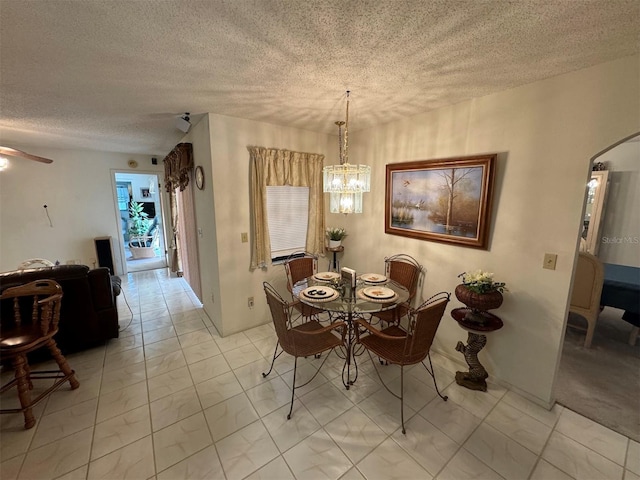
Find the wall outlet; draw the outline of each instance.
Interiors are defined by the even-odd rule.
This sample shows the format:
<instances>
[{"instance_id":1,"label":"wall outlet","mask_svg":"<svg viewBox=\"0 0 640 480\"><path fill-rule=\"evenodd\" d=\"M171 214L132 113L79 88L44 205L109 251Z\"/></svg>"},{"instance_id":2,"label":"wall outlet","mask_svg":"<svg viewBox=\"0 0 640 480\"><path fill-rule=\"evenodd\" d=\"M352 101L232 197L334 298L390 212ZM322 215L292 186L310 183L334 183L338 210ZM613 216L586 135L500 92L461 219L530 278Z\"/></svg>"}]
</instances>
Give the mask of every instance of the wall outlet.
<instances>
[{"instance_id":1,"label":"wall outlet","mask_svg":"<svg viewBox=\"0 0 640 480\"><path fill-rule=\"evenodd\" d=\"M254 306L254 297L248 297L248 306L249 308L253 308Z\"/></svg>"},{"instance_id":2,"label":"wall outlet","mask_svg":"<svg viewBox=\"0 0 640 480\"><path fill-rule=\"evenodd\" d=\"M246 232L242 232L241 235L241 242L243 243L247 243L248 241L248 233Z\"/></svg>"},{"instance_id":3,"label":"wall outlet","mask_svg":"<svg viewBox=\"0 0 640 480\"><path fill-rule=\"evenodd\" d=\"M546 253L545 252L543 263L543 268L545 269L556 270L557 254L547 253Z\"/></svg>"}]
</instances>

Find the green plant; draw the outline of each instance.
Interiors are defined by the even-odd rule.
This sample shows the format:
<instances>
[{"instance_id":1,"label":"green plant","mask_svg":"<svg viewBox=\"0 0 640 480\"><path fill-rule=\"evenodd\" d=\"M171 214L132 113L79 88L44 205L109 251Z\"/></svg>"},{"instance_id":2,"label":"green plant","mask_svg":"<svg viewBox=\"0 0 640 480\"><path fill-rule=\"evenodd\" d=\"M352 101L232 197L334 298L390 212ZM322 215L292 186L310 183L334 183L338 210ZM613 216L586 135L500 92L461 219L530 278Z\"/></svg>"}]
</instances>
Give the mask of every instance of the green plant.
<instances>
[{"instance_id":1,"label":"green plant","mask_svg":"<svg viewBox=\"0 0 640 480\"><path fill-rule=\"evenodd\" d=\"M334 227L330 227L326 229L326 234L330 241L331 240L338 241L344 239L347 235L346 230L343 228Z\"/></svg>"},{"instance_id":2,"label":"green plant","mask_svg":"<svg viewBox=\"0 0 640 480\"><path fill-rule=\"evenodd\" d=\"M131 235L144 235L148 232L150 222L148 218L148 214L144 211L142 203L131 201L129 206L130 222L128 233Z\"/></svg>"},{"instance_id":3,"label":"green plant","mask_svg":"<svg viewBox=\"0 0 640 480\"><path fill-rule=\"evenodd\" d=\"M464 272L457 276L462 278L462 282L470 291L481 294L496 291L503 292L508 291L504 282L497 282L493 280L493 273L485 272L478 270L471 274Z\"/></svg>"},{"instance_id":4,"label":"green plant","mask_svg":"<svg viewBox=\"0 0 640 480\"><path fill-rule=\"evenodd\" d=\"M397 224L406 225L412 224L414 221L414 216L410 209L405 207L399 208L394 207L392 210L392 222Z\"/></svg>"}]
</instances>

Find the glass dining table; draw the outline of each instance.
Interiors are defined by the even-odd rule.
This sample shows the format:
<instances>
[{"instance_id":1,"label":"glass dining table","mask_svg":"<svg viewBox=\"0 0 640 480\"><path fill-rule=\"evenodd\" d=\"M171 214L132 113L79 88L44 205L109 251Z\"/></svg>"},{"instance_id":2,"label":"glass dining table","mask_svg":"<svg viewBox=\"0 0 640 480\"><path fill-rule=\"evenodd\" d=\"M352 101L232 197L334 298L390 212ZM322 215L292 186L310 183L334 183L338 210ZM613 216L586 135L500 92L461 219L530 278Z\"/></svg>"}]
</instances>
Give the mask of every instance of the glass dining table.
<instances>
[{"instance_id":1,"label":"glass dining table","mask_svg":"<svg viewBox=\"0 0 640 480\"><path fill-rule=\"evenodd\" d=\"M344 282L336 272L321 272L296 283L293 288L293 295L303 303L329 313L333 320L344 320L348 327L345 361L342 372L342 382L347 389L356 382L358 375L355 346L355 337L356 319L378 312L392 309L409 299L409 291L400 284L381 275L375 274L367 274L357 277L355 288Z\"/></svg>"}]
</instances>

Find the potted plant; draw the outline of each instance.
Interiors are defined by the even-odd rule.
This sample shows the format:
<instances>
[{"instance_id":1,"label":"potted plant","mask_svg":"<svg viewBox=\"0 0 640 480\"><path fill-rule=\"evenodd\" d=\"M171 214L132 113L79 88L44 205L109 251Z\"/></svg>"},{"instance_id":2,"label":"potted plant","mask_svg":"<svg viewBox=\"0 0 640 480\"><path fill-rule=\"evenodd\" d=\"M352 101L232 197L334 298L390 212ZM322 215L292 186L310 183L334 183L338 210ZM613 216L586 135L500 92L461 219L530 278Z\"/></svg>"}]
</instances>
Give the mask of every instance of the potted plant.
<instances>
[{"instance_id":1,"label":"potted plant","mask_svg":"<svg viewBox=\"0 0 640 480\"><path fill-rule=\"evenodd\" d=\"M457 286L455 290L455 294L459 301L466 305L470 310L465 319L482 323L484 320L483 312L500 307L503 300L502 292L508 291L504 282L498 282L493 280L493 273L479 270L470 274L465 272L459 275L462 279L462 283Z\"/></svg>"},{"instance_id":2,"label":"potted plant","mask_svg":"<svg viewBox=\"0 0 640 480\"><path fill-rule=\"evenodd\" d=\"M330 227L326 229L326 234L329 241L329 248L336 248L340 246L342 240L347 236L346 229L339 227Z\"/></svg>"},{"instance_id":3,"label":"potted plant","mask_svg":"<svg viewBox=\"0 0 640 480\"><path fill-rule=\"evenodd\" d=\"M130 222L128 230L129 236L129 246L133 259L142 258L151 258L156 255L151 245L147 246L147 234L150 222L148 218L148 214L144 211L142 203L131 201L129 208Z\"/></svg>"}]
</instances>

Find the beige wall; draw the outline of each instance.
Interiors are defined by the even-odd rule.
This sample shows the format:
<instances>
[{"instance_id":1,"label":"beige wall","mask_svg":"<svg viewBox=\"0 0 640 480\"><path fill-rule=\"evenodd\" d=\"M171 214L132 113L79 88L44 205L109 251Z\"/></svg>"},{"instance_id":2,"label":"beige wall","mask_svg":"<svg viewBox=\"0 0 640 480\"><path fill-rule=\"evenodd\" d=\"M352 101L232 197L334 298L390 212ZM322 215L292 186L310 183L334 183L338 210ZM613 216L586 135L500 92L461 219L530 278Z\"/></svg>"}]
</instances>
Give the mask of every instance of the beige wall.
<instances>
[{"instance_id":1,"label":"beige wall","mask_svg":"<svg viewBox=\"0 0 640 480\"><path fill-rule=\"evenodd\" d=\"M567 303L591 159L599 151L640 129L638 60L635 56L470 101L398 122L350 135L351 158L371 165L374 173L371 193L366 196L363 215L350 217L343 263L360 271L381 271L384 256L402 252L415 256L428 269L423 292L425 297L442 290L453 292L461 272L479 269L495 272L496 279L507 282L509 290L502 307L495 312L504 320L504 328L489 335L487 347L480 354L481 360L493 377L510 384L546 405L552 398L552 388L565 325ZM484 251L410 239L384 234L385 164L390 163L468 155L495 151L498 156L490 248ZM435 341L434 350L461 359L454 346L467 336L447 313ZM544 252L557 253L557 270L542 270ZM343 221L337 215L328 215L327 225ZM455 298L450 308L462 306Z\"/></svg>"},{"instance_id":2,"label":"beige wall","mask_svg":"<svg viewBox=\"0 0 640 480\"><path fill-rule=\"evenodd\" d=\"M203 166L205 174L204 190L199 190L192 184L196 219L198 251L202 292L202 301L206 312L219 332L223 331L221 308L220 284L221 280L219 270L215 204L213 195L214 173L212 167L212 154L209 119L207 114L196 125L192 126L188 134L183 138L183 142L191 142L193 146L194 164Z\"/></svg>"},{"instance_id":3,"label":"beige wall","mask_svg":"<svg viewBox=\"0 0 640 480\"><path fill-rule=\"evenodd\" d=\"M158 166L151 165L151 156L72 150L22 147L25 151L53 159L54 163L48 165L22 159L10 159L10 168L0 174L0 271L14 270L22 260L33 258L45 258L63 263L76 260L91 266L96 256L93 241L95 237L112 236L116 271L120 274L124 271L121 260L118 228L119 216L114 198L115 193L114 172L157 173L162 172L162 161ZM128 168L127 163L132 158L140 164L137 169ZM53 224L51 228L44 207L45 203Z\"/></svg>"},{"instance_id":4,"label":"beige wall","mask_svg":"<svg viewBox=\"0 0 640 480\"><path fill-rule=\"evenodd\" d=\"M209 122L212 166L211 171L213 194L213 207L210 212L205 212L206 219L198 217L199 226L201 219L207 222L215 221L215 226L211 231L212 237L203 240L208 248L215 241L215 259L212 253L203 265L203 296L206 300L205 308L222 335L229 335L270 321L262 284L265 280L275 285L287 298L284 268L281 264L262 270L249 271L251 243L241 243L241 232L250 233L249 157L248 146L262 146L323 154L332 162L337 147L332 137L318 133L213 114L209 114ZM205 279L204 272L209 269L220 271L219 280L213 276ZM255 308L249 308L247 303L248 297L255 297ZM215 297L215 302L210 302L212 293Z\"/></svg>"}]
</instances>

